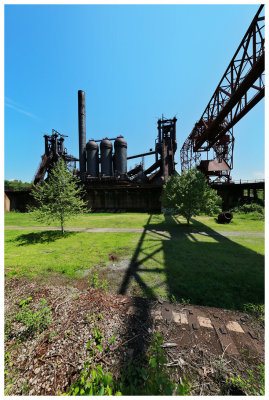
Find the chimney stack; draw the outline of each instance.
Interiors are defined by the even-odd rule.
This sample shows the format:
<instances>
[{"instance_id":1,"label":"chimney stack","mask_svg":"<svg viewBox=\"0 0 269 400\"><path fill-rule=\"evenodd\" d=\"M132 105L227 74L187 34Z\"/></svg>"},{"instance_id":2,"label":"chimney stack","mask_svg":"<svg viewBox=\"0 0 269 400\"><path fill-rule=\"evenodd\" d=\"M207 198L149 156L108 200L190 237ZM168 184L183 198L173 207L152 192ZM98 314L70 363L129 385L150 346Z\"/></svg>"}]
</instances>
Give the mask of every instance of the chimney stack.
<instances>
[{"instance_id":1,"label":"chimney stack","mask_svg":"<svg viewBox=\"0 0 269 400\"><path fill-rule=\"evenodd\" d=\"M80 172L80 176L83 181L86 170L86 121L85 100L85 92L79 89L78 94L78 114L79 136L79 156Z\"/></svg>"}]
</instances>

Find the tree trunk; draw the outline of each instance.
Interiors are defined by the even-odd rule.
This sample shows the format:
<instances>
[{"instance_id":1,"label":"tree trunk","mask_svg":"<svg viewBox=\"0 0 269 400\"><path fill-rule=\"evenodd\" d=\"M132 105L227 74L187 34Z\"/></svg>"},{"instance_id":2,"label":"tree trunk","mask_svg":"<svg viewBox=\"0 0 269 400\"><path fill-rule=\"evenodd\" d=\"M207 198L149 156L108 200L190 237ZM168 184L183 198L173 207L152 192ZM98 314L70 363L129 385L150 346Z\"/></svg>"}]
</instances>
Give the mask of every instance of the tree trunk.
<instances>
[{"instance_id":1,"label":"tree trunk","mask_svg":"<svg viewBox=\"0 0 269 400\"><path fill-rule=\"evenodd\" d=\"M61 231L63 235L64 233L64 229L63 222L63 218L61 218Z\"/></svg>"}]
</instances>

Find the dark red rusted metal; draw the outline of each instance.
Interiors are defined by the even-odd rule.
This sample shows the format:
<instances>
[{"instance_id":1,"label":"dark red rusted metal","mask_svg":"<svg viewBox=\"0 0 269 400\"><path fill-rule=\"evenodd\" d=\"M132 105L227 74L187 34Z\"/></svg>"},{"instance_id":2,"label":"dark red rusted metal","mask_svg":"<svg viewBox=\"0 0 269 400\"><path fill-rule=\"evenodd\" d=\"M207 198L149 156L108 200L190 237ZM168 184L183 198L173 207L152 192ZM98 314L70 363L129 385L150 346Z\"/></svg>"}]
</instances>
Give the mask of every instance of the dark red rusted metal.
<instances>
[{"instance_id":1,"label":"dark red rusted metal","mask_svg":"<svg viewBox=\"0 0 269 400\"><path fill-rule=\"evenodd\" d=\"M265 33L264 16L261 16L264 5L261 5L258 10L223 76L219 84L200 119L195 125L191 133L185 141L180 151L181 161L181 170L188 170L194 167L198 167L206 174L208 178L215 176L217 181L230 181L230 172L233 167L233 149L234 145L233 126L257 104L264 96L265 87L264 82ZM206 170L206 164L201 163L201 152L207 152L207 161L210 149L213 149L213 157L220 162L224 160L228 167L223 170L218 168L216 171Z\"/></svg>"},{"instance_id":2,"label":"dark red rusted metal","mask_svg":"<svg viewBox=\"0 0 269 400\"><path fill-rule=\"evenodd\" d=\"M221 223L230 223L233 217L233 214L231 212L225 211L223 212L221 212L218 216L218 222Z\"/></svg>"}]
</instances>

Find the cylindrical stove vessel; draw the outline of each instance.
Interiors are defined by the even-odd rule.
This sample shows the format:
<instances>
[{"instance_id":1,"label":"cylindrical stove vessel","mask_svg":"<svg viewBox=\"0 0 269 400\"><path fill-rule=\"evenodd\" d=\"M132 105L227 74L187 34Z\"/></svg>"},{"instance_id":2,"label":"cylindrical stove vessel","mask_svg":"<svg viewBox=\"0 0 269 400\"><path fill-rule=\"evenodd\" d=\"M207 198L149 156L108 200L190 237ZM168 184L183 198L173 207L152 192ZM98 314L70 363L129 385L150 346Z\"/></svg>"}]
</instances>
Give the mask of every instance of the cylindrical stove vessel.
<instances>
[{"instance_id":1,"label":"cylindrical stove vessel","mask_svg":"<svg viewBox=\"0 0 269 400\"><path fill-rule=\"evenodd\" d=\"M127 143L123 137L124 136L120 136L118 137L117 137L114 143L115 155L115 171L117 171L117 174L121 175L125 175L127 172Z\"/></svg>"},{"instance_id":2,"label":"cylindrical stove vessel","mask_svg":"<svg viewBox=\"0 0 269 400\"><path fill-rule=\"evenodd\" d=\"M100 145L101 153L101 174L107 176L111 176L113 175L112 168L112 143L107 139L109 138L106 138L102 140Z\"/></svg>"},{"instance_id":3,"label":"cylindrical stove vessel","mask_svg":"<svg viewBox=\"0 0 269 400\"><path fill-rule=\"evenodd\" d=\"M78 115L79 137L79 154L80 174L82 180L86 171L86 121L85 100L85 92L79 89L78 94Z\"/></svg>"},{"instance_id":4,"label":"cylindrical stove vessel","mask_svg":"<svg viewBox=\"0 0 269 400\"><path fill-rule=\"evenodd\" d=\"M86 146L87 164L87 174L88 174L94 177L98 177L99 171L99 162L98 158L99 148L98 144L93 140L89 140Z\"/></svg>"}]
</instances>

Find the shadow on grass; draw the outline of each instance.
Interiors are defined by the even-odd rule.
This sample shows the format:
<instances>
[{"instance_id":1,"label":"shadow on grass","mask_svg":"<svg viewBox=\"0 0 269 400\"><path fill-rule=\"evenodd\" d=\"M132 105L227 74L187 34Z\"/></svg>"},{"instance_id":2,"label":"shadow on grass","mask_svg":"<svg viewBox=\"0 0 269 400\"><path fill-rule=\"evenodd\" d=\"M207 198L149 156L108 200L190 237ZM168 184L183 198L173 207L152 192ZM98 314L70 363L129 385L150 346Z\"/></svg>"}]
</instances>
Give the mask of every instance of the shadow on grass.
<instances>
[{"instance_id":1,"label":"shadow on grass","mask_svg":"<svg viewBox=\"0 0 269 400\"><path fill-rule=\"evenodd\" d=\"M59 239L66 238L74 235L78 232L64 232L64 234L61 233L61 231L41 231L37 232L33 232L26 234L22 234L17 237L18 238L11 240L17 243L17 246L23 246L27 245L48 243L54 242Z\"/></svg>"},{"instance_id":2,"label":"shadow on grass","mask_svg":"<svg viewBox=\"0 0 269 400\"><path fill-rule=\"evenodd\" d=\"M151 223L152 216L150 216L146 224L121 285L119 293L125 295L133 279L143 291L143 296L157 300L156 289L159 285L153 277L159 277L161 282L165 280L168 299L180 301L189 300L191 304L229 309L243 310L246 303L264 304L264 257L256 252L249 249L233 241L194 219L190 226L180 223L172 216L166 216L164 222L159 224ZM132 305L135 311L131 318L126 318L126 340L135 335L139 335L132 343L135 356L130 360L132 366L130 371L135 371L135 364L142 365L152 339L151 333L153 325L151 310L155 303L146 302L141 306L143 299L133 298ZM122 374L126 374L126 361L123 357L120 370ZM133 372L127 373L127 382L132 383L134 379ZM148 261L158 264L156 268L148 265ZM156 255L162 251L163 255L160 259L156 259ZM156 232L155 230L164 230L164 227L168 232ZM142 275L149 273L149 280Z\"/></svg>"},{"instance_id":3,"label":"shadow on grass","mask_svg":"<svg viewBox=\"0 0 269 400\"><path fill-rule=\"evenodd\" d=\"M264 303L264 256L239 244L195 219L191 219L191 225L181 224L175 217L167 215L163 224L151 224L152 216L150 216L144 229L123 280L119 292L124 295L133 279L142 290L143 296L154 299L158 297L154 285L161 273L166 282L167 298L179 300L189 299L192 304L231 309L243 310L246 303L260 304ZM169 226L181 226L181 229L168 229L168 233L157 231ZM163 260L160 266L155 256L162 251ZM148 272L151 277L155 274L156 279L146 279L141 275ZM157 268L147 268L147 262L158 263Z\"/></svg>"},{"instance_id":4,"label":"shadow on grass","mask_svg":"<svg viewBox=\"0 0 269 400\"><path fill-rule=\"evenodd\" d=\"M207 232L207 238L200 236L195 236L190 233L175 237L171 236L174 241L163 241L164 264L167 284L170 296L174 295L177 300L186 299L190 299L191 304L231 309L243 310L246 303L250 303L259 304L264 303L264 257L256 252L245 247L233 241L201 223L195 220L195 225L199 232Z\"/></svg>"}]
</instances>

